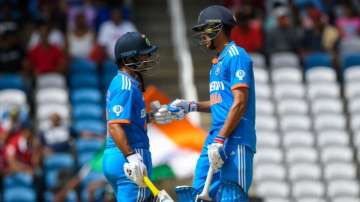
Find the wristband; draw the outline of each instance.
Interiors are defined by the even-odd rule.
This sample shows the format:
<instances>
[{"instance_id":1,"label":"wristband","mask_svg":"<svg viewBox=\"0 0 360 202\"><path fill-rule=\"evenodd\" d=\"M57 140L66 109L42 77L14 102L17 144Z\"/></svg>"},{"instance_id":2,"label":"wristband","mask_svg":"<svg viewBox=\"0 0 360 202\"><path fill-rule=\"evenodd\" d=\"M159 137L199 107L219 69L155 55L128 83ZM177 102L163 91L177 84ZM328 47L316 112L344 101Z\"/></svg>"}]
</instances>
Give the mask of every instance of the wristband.
<instances>
[{"instance_id":1,"label":"wristband","mask_svg":"<svg viewBox=\"0 0 360 202\"><path fill-rule=\"evenodd\" d=\"M219 135L215 137L214 142L222 144L224 144L226 138L222 136Z\"/></svg>"},{"instance_id":2,"label":"wristband","mask_svg":"<svg viewBox=\"0 0 360 202\"><path fill-rule=\"evenodd\" d=\"M198 111L198 106L197 102L193 101L192 100L189 104L189 110L187 111L192 112Z\"/></svg>"}]
</instances>

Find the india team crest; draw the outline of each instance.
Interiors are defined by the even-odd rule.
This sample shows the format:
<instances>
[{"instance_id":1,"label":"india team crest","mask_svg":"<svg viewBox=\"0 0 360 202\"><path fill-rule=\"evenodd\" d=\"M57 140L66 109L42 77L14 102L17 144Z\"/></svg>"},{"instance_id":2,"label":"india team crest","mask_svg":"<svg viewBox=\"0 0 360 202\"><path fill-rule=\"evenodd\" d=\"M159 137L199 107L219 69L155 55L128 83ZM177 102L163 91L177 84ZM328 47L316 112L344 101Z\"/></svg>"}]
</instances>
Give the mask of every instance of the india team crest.
<instances>
[{"instance_id":1,"label":"india team crest","mask_svg":"<svg viewBox=\"0 0 360 202\"><path fill-rule=\"evenodd\" d=\"M113 112L117 115L115 116L119 116L123 111L123 107L120 105L115 105L113 108Z\"/></svg>"},{"instance_id":2,"label":"india team crest","mask_svg":"<svg viewBox=\"0 0 360 202\"><path fill-rule=\"evenodd\" d=\"M243 80L246 74L244 70L238 70L235 75L239 80Z\"/></svg>"}]
</instances>

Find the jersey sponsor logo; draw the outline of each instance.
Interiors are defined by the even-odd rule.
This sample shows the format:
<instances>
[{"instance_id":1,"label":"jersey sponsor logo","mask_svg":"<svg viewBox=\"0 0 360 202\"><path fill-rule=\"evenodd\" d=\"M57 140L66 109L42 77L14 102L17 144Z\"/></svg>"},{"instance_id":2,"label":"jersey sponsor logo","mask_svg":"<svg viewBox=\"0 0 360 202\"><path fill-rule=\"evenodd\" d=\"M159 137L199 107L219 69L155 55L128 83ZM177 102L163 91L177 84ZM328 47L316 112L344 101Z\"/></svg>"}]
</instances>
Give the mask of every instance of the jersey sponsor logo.
<instances>
[{"instance_id":1,"label":"jersey sponsor logo","mask_svg":"<svg viewBox=\"0 0 360 202\"><path fill-rule=\"evenodd\" d=\"M223 82L221 81L212 81L214 82L210 82L209 87L209 89L210 93L214 91L224 90L225 88L225 86Z\"/></svg>"},{"instance_id":2,"label":"jersey sponsor logo","mask_svg":"<svg viewBox=\"0 0 360 202\"><path fill-rule=\"evenodd\" d=\"M244 70L240 70L236 71L235 77L236 76L239 80L243 80L246 74Z\"/></svg>"},{"instance_id":3,"label":"jersey sponsor logo","mask_svg":"<svg viewBox=\"0 0 360 202\"><path fill-rule=\"evenodd\" d=\"M117 115L115 116L119 116L123 111L123 107L120 105L114 105L116 106L112 106L114 107L112 108L114 113Z\"/></svg>"},{"instance_id":4,"label":"jersey sponsor logo","mask_svg":"<svg viewBox=\"0 0 360 202\"><path fill-rule=\"evenodd\" d=\"M214 93L210 95L210 102L211 106L217 104L218 104L222 102L222 97L220 93Z\"/></svg>"}]
</instances>

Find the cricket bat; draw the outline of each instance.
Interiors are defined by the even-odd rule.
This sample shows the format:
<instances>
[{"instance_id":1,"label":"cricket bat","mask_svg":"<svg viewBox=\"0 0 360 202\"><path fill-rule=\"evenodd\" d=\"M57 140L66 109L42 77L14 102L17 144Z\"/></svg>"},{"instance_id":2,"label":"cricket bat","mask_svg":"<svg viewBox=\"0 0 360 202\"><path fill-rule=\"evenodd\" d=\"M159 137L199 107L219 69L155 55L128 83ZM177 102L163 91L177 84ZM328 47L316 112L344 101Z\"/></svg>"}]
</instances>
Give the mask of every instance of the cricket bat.
<instances>
[{"instance_id":1,"label":"cricket bat","mask_svg":"<svg viewBox=\"0 0 360 202\"><path fill-rule=\"evenodd\" d=\"M207 176L203 190L200 194L196 196L196 202L211 202L212 200L209 195L209 189L212 179L214 173L214 169L210 165Z\"/></svg>"},{"instance_id":2,"label":"cricket bat","mask_svg":"<svg viewBox=\"0 0 360 202\"><path fill-rule=\"evenodd\" d=\"M159 190L151 181L147 176L144 176L144 181L146 185L150 190L155 197L157 197L157 202L175 202L168 194L165 190Z\"/></svg>"}]
</instances>

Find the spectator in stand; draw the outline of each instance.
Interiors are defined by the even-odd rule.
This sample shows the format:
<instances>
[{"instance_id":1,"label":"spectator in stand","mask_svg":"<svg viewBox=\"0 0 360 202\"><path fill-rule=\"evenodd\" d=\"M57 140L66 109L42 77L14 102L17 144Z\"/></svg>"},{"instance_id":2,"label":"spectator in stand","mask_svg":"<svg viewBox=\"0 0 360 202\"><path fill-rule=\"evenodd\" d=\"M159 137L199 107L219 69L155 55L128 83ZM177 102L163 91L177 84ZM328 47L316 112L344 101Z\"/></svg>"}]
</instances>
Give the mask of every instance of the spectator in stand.
<instances>
[{"instance_id":1,"label":"spectator in stand","mask_svg":"<svg viewBox=\"0 0 360 202\"><path fill-rule=\"evenodd\" d=\"M326 16L317 9L313 9L309 14L309 16L312 21L313 27L306 29L304 33L303 43L303 49L305 54L312 52L325 52L323 51L331 52L335 51L336 46L339 38L339 33L337 29L329 24L328 24Z\"/></svg>"},{"instance_id":2,"label":"spectator in stand","mask_svg":"<svg viewBox=\"0 0 360 202\"><path fill-rule=\"evenodd\" d=\"M5 156L7 167L7 174L10 174L18 172L23 172L32 175L34 174L34 170L38 167L40 160L40 154L38 144L36 140L33 135L31 128L27 125L18 133L10 137L5 147Z\"/></svg>"},{"instance_id":3,"label":"spectator in stand","mask_svg":"<svg viewBox=\"0 0 360 202\"><path fill-rule=\"evenodd\" d=\"M6 23L0 23L0 73L16 73L20 72L23 68L24 64L23 65L23 61L25 54L23 48L19 43L20 41L18 37L18 32L17 34L18 28L16 24L17 23L8 22L4 22Z\"/></svg>"},{"instance_id":4,"label":"spectator in stand","mask_svg":"<svg viewBox=\"0 0 360 202\"><path fill-rule=\"evenodd\" d=\"M51 122L51 126L47 129L41 132L40 138L43 146L43 153L45 156L50 155L54 153L61 152L69 152L70 150L70 139L71 139L69 127L65 126L61 119L61 118L57 113L53 113L50 118Z\"/></svg>"},{"instance_id":5,"label":"spectator in stand","mask_svg":"<svg viewBox=\"0 0 360 202\"><path fill-rule=\"evenodd\" d=\"M115 44L117 39L123 35L128 32L133 32L137 30L132 22L123 20L122 15L121 8L118 7L113 9L111 13L111 20L104 22L101 26L99 31L98 42L101 45L106 49L107 56L111 58L114 58L114 54L113 52Z\"/></svg>"},{"instance_id":6,"label":"spectator in stand","mask_svg":"<svg viewBox=\"0 0 360 202\"><path fill-rule=\"evenodd\" d=\"M295 27L291 25L290 19L288 15L288 11L287 7L277 7L274 11L277 21L277 27L270 29L267 33L265 43L266 41L265 49L268 54L279 52L295 52L295 53L299 51L301 36L301 31Z\"/></svg>"},{"instance_id":7,"label":"spectator in stand","mask_svg":"<svg viewBox=\"0 0 360 202\"><path fill-rule=\"evenodd\" d=\"M37 21L37 27L35 31L33 31L30 37L28 45L28 49L30 50L40 44L42 39L41 38L41 34L42 30L45 25L48 27L48 40L50 44L63 48L65 45L65 41L63 33L58 29L54 28L50 21L47 19L41 19Z\"/></svg>"},{"instance_id":8,"label":"spectator in stand","mask_svg":"<svg viewBox=\"0 0 360 202\"><path fill-rule=\"evenodd\" d=\"M64 72L65 68L66 62L63 50L55 45L49 42L50 25L48 23L44 23L40 26L39 31L40 39L40 43L34 47L29 51L28 58L28 68L33 71L36 75L41 74L55 72Z\"/></svg>"},{"instance_id":9,"label":"spectator in stand","mask_svg":"<svg viewBox=\"0 0 360 202\"><path fill-rule=\"evenodd\" d=\"M357 14L350 4L344 4L342 8L343 10L343 16L339 17L336 21L336 25L340 32L342 38L348 38L359 37L360 33L360 19L359 14Z\"/></svg>"},{"instance_id":10,"label":"spectator in stand","mask_svg":"<svg viewBox=\"0 0 360 202\"><path fill-rule=\"evenodd\" d=\"M86 25L94 29L95 27L96 11L93 0L84 0L84 1L81 5L77 5L80 3L75 3L73 4L69 3L68 7L68 29L70 30L74 30L76 22L76 19L77 17L80 13L84 15Z\"/></svg>"},{"instance_id":11,"label":"spectator in stand","mask_svg":"<svg viewBox=\"0 0 360 202\"><path fill-rule=\"evenodd\" d=\"M245 6L242 10L238 10L235 12L235 16L237 20L238 25L233 28L231 32L231 40L249 52L257 52L261 50L263 45L263 37L262 33L261 24L257 21L253 20L252 22L251 17L251 9L249 6Z\"/></svg>"},{"instance_id":12,"label":"spectator in stand","mask_svg":"<svg viewBox=\"0 0 360 202\"><path fill-rule=\"evenodd\" d=\"M95 39L95 35L93 31L89 28L86 21L85 16L83 13L78 13L75 18L74 29L68 33L68 51L70 56L76 58L88 58L94 46Z\"/></svg>"}]
</instances>

